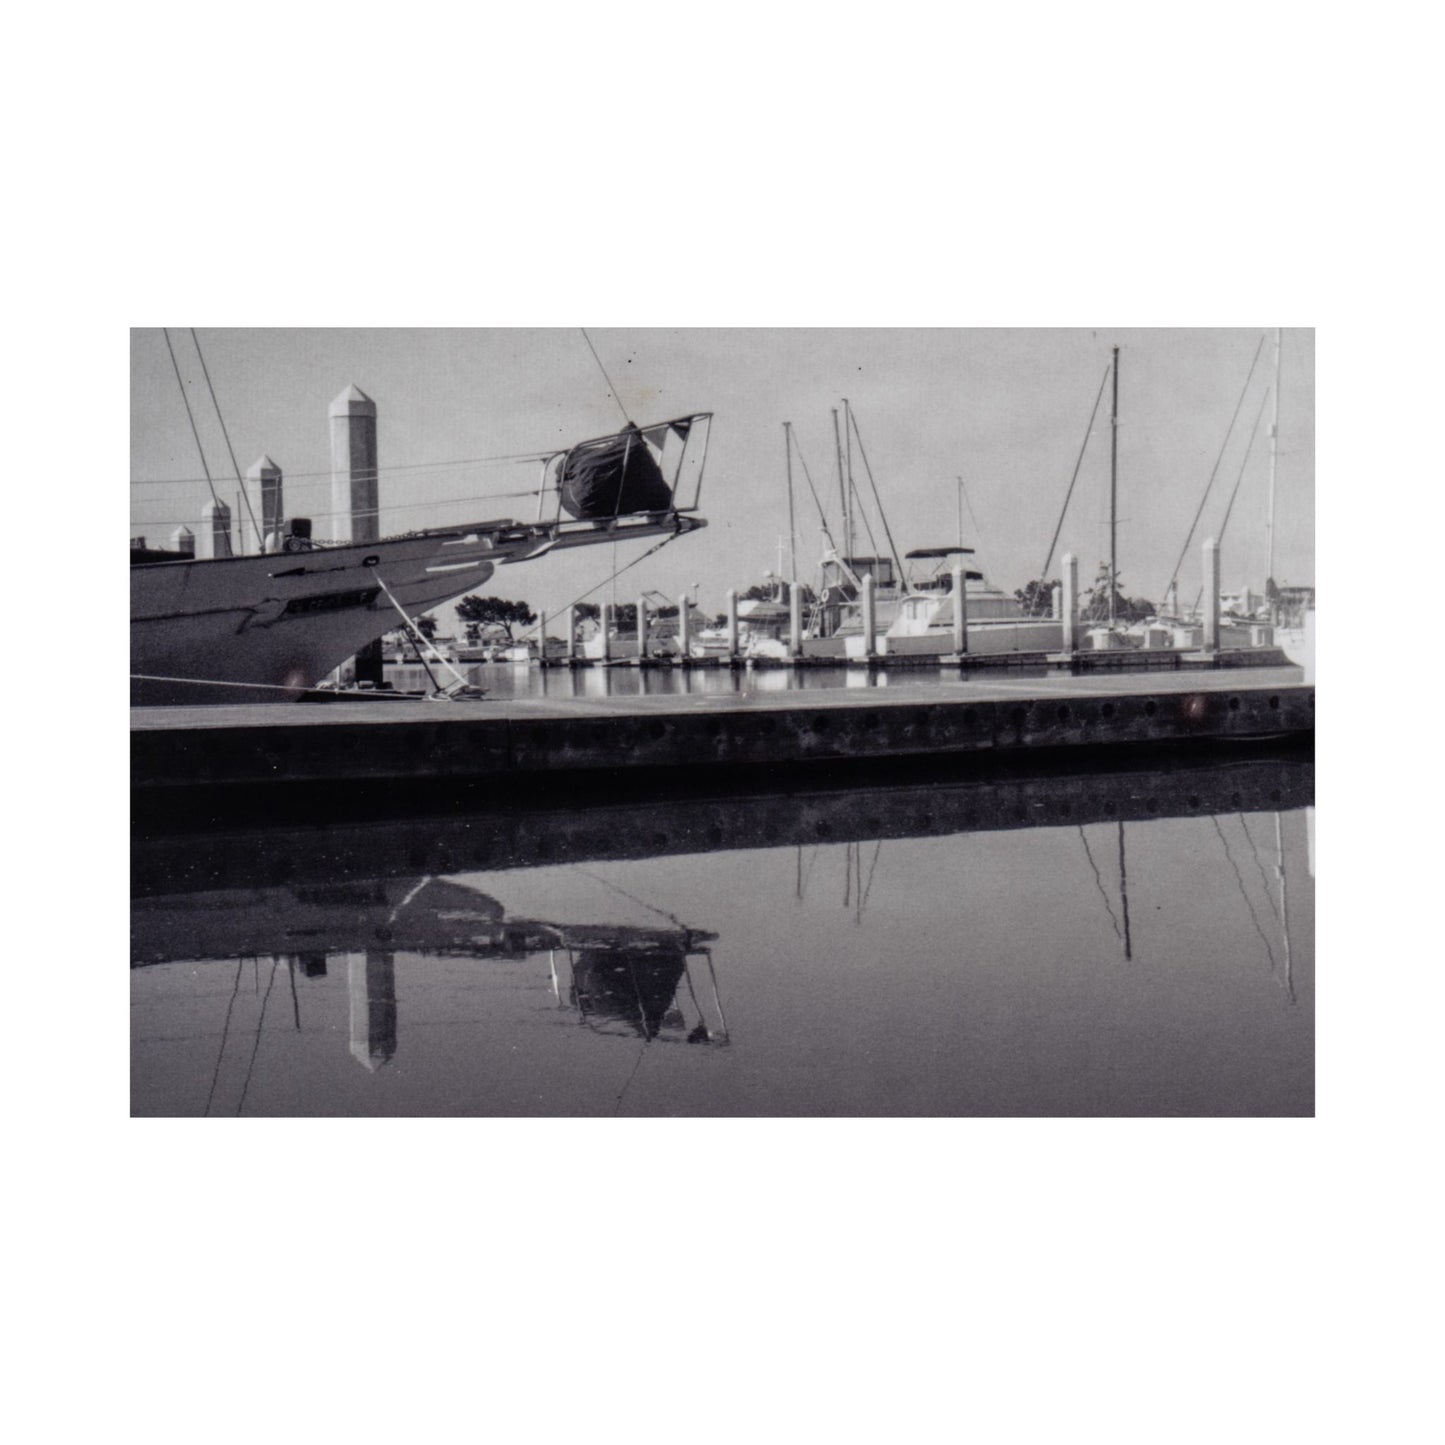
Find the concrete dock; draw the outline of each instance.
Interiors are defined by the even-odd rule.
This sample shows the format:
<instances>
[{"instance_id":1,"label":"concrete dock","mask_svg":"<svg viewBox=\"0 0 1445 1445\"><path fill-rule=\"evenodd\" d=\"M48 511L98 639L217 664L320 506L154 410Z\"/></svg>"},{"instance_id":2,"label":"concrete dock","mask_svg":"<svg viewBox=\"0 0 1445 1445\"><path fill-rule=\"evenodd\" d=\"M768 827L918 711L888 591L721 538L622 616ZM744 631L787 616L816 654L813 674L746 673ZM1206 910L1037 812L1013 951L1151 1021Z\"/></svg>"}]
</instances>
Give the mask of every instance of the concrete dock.
<instances>
[{"instance_id":1,"label":"concrete dock","mask_svg":"<svg viewBox=\"0 0 1445 1445\"><path fill-rule=\"evenodd\" d=\"M759 694L708 693L596 698L562 698L133 709L131 729L133 803L139 808L203 790L255 797L287 790L463 784L516 785L673 772L735 772L801 765L878 763L883 760L1147 746L1313 734L1314 690L1293 667L1174 674L1061 676L781 691Z\"/></svg>"}]
</instances>

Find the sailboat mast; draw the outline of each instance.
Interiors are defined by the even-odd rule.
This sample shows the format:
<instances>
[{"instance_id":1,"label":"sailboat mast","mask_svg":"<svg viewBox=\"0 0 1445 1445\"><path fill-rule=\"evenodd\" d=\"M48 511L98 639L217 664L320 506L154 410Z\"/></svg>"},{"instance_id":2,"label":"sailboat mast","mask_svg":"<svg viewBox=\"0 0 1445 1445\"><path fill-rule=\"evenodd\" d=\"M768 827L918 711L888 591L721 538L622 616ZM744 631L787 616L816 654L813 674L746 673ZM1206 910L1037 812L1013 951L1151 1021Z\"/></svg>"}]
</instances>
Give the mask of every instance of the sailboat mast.
<instances>
[{"instance_id":1,"label":"sailboat mast","mask_svg":"<svg viewBox=\"0 0 1445 1445\"><path fill-rule=\"evenodd\" d=\"M963 487L962 476L957 476L957 508L958 530L958 544L961 549L964 545L963 502Z\"/></svg>"},{"instance_id":2,"label":"sailboat mast","mask_svg":"<svg viewBox=\"0 0 1445 1445\"><path fill-rule=\"evenodd\" d=\"M847 512L846 510L846 542L851 557L854 546L854 511L856 497L852 467L852 425L851 412L848 400L843 398L844 422L843 426L845 454Z\"/></svg>"},{"instance_id":3,"label":"sailboat mast","mask_svg":"<svg viewBox=\"0 0 1445 1445\"><path fill-rule=\"evenodd\" d=\"M1275 357L1272 417L1270 436L1270 459L1268 501L1266 525L1266 588L1273 577L1274 522L1275 510L1278 438L1280 376L1282 343L1282 328L1275 328Z\"/></svg>"},{"instance_id":4,"label":"sailboat mast","mask_svg":"<svg viewBox=\"0 0 1445 1445\"><path fill-rule=\"evenodd\" d=\"M844 560L851 567L852 541L848 513L847 494L837 408L832 408L832 417L835 436L835 447L843 524Z\"/></svg>"},{"instance_id":5,"label":"sailboat mast","mask_svg":"<svg viewBox=\"0 0 1445 1445\"><path fill-rule=\"evenodd\" d=\"M789 515L790 565L790 581L796 584L797 576L795 513L793 477L791 463L792 443L790 422L784 422Z\"/></svg>"},{"instance_id":6,"label":"sailboat mast","mask_svg":"<svg viewBox=\"0 0 1445 1445\"><path fill-rule=\"evenodd\" d=\"M1114 346L1113 351L1112 410L1111 421L1110 523L1110 558L1109 575L1108 618L1111 628L1116 622L1117 566L1117 455L1119 376L1119 346Z\"/></svg>"}]
</instances>

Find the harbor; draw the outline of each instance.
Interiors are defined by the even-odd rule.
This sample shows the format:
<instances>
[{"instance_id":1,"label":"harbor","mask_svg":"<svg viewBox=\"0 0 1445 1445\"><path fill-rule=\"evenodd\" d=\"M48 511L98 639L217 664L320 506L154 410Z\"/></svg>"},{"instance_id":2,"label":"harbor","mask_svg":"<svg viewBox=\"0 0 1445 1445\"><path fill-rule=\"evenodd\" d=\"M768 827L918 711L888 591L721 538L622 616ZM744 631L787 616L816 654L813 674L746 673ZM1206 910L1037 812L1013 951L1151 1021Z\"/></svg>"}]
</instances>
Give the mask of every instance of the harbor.
<instances>
[{"instance_id":1,"label":"harbor","mask_svg":"<svg viewBox=\"0 0 1445 1445\"><path fill-rule=\"evenodd\" d=\"M717 333L160 332L134 336L140 406L131 541L131 1105L134 1115L1207 1115L1312 1114L1315 646L1305 334L1233 333L895 332ZM481 377L520 373L518 406L484 414L469 405L458 355ZM299 420L254 379L276 360L309 396ZM268 429L247 426L244 469L221 404L237 391ZM827 401L805 379L815 367L852 377L853 396ZM754 391L755 355L782 390ZM189 445L200 474L175 475Z\"/></svg>"}]
</instances>

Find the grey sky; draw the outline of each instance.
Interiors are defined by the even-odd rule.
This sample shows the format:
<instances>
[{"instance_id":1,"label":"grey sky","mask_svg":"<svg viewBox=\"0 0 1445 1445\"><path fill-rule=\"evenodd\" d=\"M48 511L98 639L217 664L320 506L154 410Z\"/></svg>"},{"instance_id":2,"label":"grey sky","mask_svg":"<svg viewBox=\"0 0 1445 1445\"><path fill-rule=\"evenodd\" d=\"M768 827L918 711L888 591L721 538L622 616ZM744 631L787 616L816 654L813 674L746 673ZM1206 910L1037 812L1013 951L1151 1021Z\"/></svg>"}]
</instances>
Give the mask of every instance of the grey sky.
<instances>
[{"instance_id":1,"label":"grey sky","mask_svg":"<svg viewBox=\"0 0 1445 1445\"><path fill-rule=\"evenodd\" d=\"M1180 578L1186 601L1198 590L1198 543L1218 529L1272 373L1272 333L1266 328L1005 330L591 329L589 333L629 415L643 424L701 409L716 413L701 506L709 530L669 547L617 582L622 599L650 587L671 595L697 582L704 609L720 610L725 587L744 588L778 566L778 541L789 534L782 423L790 420L834 524L839 510L830 408L850 398L895 538L902 549L957 540L957 476L962 475L978 527L965 509L965 538L990 578L1010 591L1039 572L1112 345L1120 345L1119 567L1125 592L1159 598L1180 551L1262 334L1269 336ZM617 428L622 419L579 330L566 329L198 329L241 469L267 451L284 470L287 513L314 516L321 536L330 504L327 403L353 381L378 403L383 531L530 513L519 493L536 485L536 464L461 464L467 459L546 450ZM161 331L132 332L131 534L162 540L179 521L194 526L207 493L201 471ZM1279 582L1314 582L1314 332L1284 331L1274 573ZM504 570L484 590L554 611L644 549L637 543L625 554L605 547ZM1269 409L1267 405L1223 543L1224 585L1263 588ZM1106 391L1059 545L1077 552L1086 584L1107 552L1108 396ZM237 488L186 329L171 329L219 492L231 501ZM814 578L822 541L815 506L795 466L799 575ZM867 478L855 457L855 477L867 495Z\"/></svg>"}]
</instances>

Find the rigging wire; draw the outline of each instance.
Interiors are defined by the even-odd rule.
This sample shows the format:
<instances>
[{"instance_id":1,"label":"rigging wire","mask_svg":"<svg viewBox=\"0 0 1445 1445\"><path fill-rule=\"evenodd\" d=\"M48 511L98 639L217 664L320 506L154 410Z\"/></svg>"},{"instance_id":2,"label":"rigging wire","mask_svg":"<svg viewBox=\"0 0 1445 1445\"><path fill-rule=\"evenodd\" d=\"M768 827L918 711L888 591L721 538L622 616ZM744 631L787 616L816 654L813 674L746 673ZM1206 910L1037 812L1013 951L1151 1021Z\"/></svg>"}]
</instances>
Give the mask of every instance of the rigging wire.
<instances>
[{"instance_id":1,"label":"rigging wire","mask_svg":"<svg viewBox=\"0 0 1445 1445\"><path fill-rule=\"evenodd\" d=\"M1263 885L1262 890L1271 910L1278 920L1280 912L1270 891L1268 876L1261 858L1258 846L1251 833L1245 816L1242 812L1237 815L1246 838L1249 842L1252 854Z\"/></svg>"},{"instance_id":2,"label":"rigging wire","mask_svg":"<svg viewBox=\"0 0 1445 1445\"><path fill-rule=\"evenodd\" d=\"M1262 927L1227 839L1216 816L1211 814L1211 821L1222 844L1227 859L1234 873L1240 894L1244 901L1255 930L1264 946L1271 974L1276 973L1276 962L1270 943Z\"/></svg>"},{"instance_id":3,"label":"rigging wire","mask_svg":"<svg viewBox=\"0 0 1445 1445\"><path fill-rule=\"evenodd\" d=\"M1083 827L1079 826L1078 831L1098 889L1116 936L1122 940L1123 936L1107 892L1104 887L1098 867L1094 859Z\"/></svg>"},{"instance_id":4,"label":"rigging wire","mask_svg":"<svg viewBox=\"0 0 1445 1445\"><path fill-rule=\"evenodd\" d=\"M214 486L184 384L169 334L168 328L162 328L163 333L192 432L199 454L206 482L214 502L219 509L222 504Z\"/></svg>"},{"instance_id":5,"label":"rigging wire","mask_svg":"<svg viewBox=\"0 0 1445 1445\"><path fill-rule=\"evenodd\" d=\"M1099 406L1113 367L1112 360L1105 369L1073 471L1060 514L1049 548L1045 563L1038 576L1040 580L1047 581L1049 569L1084 458L1088 442L1091 437Z\"/></svg>"},{"instance_id":6,"label":"rigging wire","mask_svg":"<svg viewBox=\"0 0 1445 1445\"><path fill-rule=\"evenodd\" d=\"M962 475L957 476L957 482L975 529L975 533L980 547L986 547L986 542L982 533L982 529L972 505L971 499Z\"/></svg>"},{"instance_id":7,"label":"rigging wire","mask_svg":"<svg viewBox=\"0 0 1445 1445\"><path fill-rule=\"evenodd\" d=\"M230 456L240 492L255 535L258 539L260 550L264 550L264 539L257 524L249 493L242 476L204 358L195 328L189 328L217 418Z\"/></svg>"},{"instance_id":8,"label":"rigging wire","mask_svg":"<svg viewBox=\"0 0 1445 1445\"><path fill-rule=\"evenodd\" d=\"M430 469L445 469L493 463L516 463L544 461L558 454L555 448L551 451L514 454L499 454L488 456L385 466L377 469L377 477L384 477L396 472ZM206 481L204 477L158 478L144 479L131 477L131 486L194 485ZM330 470L303 472L285 472L286 480L293 481L304 478L330 478L333 474Z\"/></svg>"},{"instance_id":9,"label":"rigging wire","mask_svg":"<svg viewBox=\"0 0 1445 1445\"><path fill-rule=\"evenodd\" d=\"M577 605L605 586L615 582L617 578L676 539L682 532L673 532L664 537L652 547L634 559L564 605L563 611ZM517 635L525 639L535 631L541 620L536 622Z\"/></svg>"},{"instance_id":10,"label":"rigging wire","mask_svg":"<svg viewBox=\"0 0 1445 1445\"><path fill-rule=\"evenodd\" d=\"M1165 589L1166 598L1175 583L1211 490L1244 401L1265 341L1265 336L1262 332L1244 384L1241 391L1219 452L1181 550Z\"/></svg>"},{"instance_id":11,"label":"rigging wire","mask_svg":"<svg viewBox=\"0 0 1445 1445\"><path fill-rule=\"evenodd\" d=\"M653 905L590 869L577 867L575 871L647 910L669 921L682 932L692 931L675 914Z\"/></svg>"},{"instance_id":12,"label":"rigging wire","mask_svg":"<svg viewBox=\"0 0 1445 1445\"><path fill-rule=\"evenodd\" d=\"M609 393L623 415L624 421L630 424L631 419L621 401L616 388L601 361L588 333L585 328L579 328L609 389Z\"/></svg>"},{"instance_id":13,"label":"rigging wire","mask_svg":"<svg viewBox=\"0 0 1445 1445\"><path fill-rule=\"evenodd\" d=\"M1256 416L1240 467L1238 475L1219 529L1218 540L1222 544L1224 535L1245 471L1253 445L1257 436L1263 413L1273 389L1272 387L1266 389Z\"/></svg>"},{"instance_id":14,"label":"rigging wire","mask_svg":"<svg viewBox=\"0 0 1445 1445\"><path fill-rule=\"evenodd\" d=\"M1266 389L1242 459L1239 472L1217 535L1217 541L1222 544L1225 530L1237 495L1239 491L1264 410L1270 395L1270 389ZM1201 584L1193 604L1196 612L1202 601L1205 587Z\"/></svg>"},{"instance_id":15,"label":"rigging wire","mask_svg":"<svg viewBox=\"0 0 1445 1445\"><path fill-rule=\"evenodd\" d=\"M859 453L868 476L885 535L898 570L899 583L902 583L905 570L889 527L876 484L857 425L856 418L849 406L847 416L858 443Z\"/></svg>"},{"instance_id":16,"label":"rigging wire","mask_svg":"<svg viewBox=\"0 0 1445 1445\"><path fill-rule=\"evenodd\" d=\"M244 959L238 958L236 973L233 983L233 988L224 1019L221 1034L221 1042L213 1072L203 1117L209 1117L218 1082L222 1063L228 1039L232 1014L238 995Z\"/></svg>"},{"instance_id":17,"label":"rigging wire","mask_svg":"<svg viewBox=\"0 0 1445 1445\"><path fill-rule=\"evenodd\" d=\"M420 509L497 500L532 499L545 489L535 487L522 491L487 493L473 493L465 496L428 500L416 500L379 507L374 510L378 513ZM132 525L161 526L187 521L194 518L149 519L132 517ZM324 510L311 509L308 514L314 519L327 519L350 514L345 510Z\"/></svg>"},{"instance_id":18,"label":"rigging wire","mask_svg":"<svg viewBox=\"0 0 1445 1445\"><path fill-rule=\"evenodd\" d=\"M277 969L277 961L273 958L271 972L268 979L268 985L261 1004L256 1033L241 1092L235 1111L237 1118L241 1115L244 1104L252 1079L261 1040L267 1008L275 980Z\"/></svg>"},{"instance_id":19,"label":"rigging wire","mask_svg":"<svg viewBox=\"0 0 1445 1445\"><path fill-rule=\"evenodd\" d=\"M792 441L820 517L821 528L830 548L837 552L837 546L829 527L825 509L809 469L800 443L795 434Z\"/></svg>"}]
</instances>

